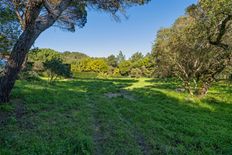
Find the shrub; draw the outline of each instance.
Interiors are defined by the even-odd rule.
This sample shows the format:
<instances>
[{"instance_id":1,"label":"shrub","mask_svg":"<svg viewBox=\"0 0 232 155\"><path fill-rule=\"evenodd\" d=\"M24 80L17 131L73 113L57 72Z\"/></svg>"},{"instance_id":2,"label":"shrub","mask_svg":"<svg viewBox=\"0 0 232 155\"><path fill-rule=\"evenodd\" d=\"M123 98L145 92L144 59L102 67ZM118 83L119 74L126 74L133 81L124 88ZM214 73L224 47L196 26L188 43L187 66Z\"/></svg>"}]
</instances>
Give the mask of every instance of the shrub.
<instances>
[{"instance_id":1,"label":"shrub","mask_svg":"<svg viewBox=\"0 0 232 155\"><path fill-rule=\"evenodd\" d=\"M24 71L20 73L18 77L18 79L23 80L32 81L36 81L40 80L39 76L36 72L32 71Z\"/></svg>"},{"instance_id":2,"label":"shrub","mask_svg":"<svg viewBox=\"0 0 232 155\"><path fill-rule=\"evenodd\" d=\"M71 77L71 74L70 67L66 66L68 65L63 64L61 59L57 58L53 58L53 59L47 61L43 63L44 67L46 70L49 76L50 80L50 82L52 82L56 80L57 80L58 77L67 77L65 78Z\"/></svg>"},{"instance_id":3,"label":"shrub","mask_svg":"<svg viewBox=\"0 0 232 155\"><path fill-rule=\"evenodd\" d=\"M130 76L133 78L138 78L142 77L142 71L138 68L133 68L130 73Z\"/></svg>"},{"instance_id":4,"label":"shrub","mask_svg":"<svg viewBox=\"0 0 232 155\"><path fill-rule=\"evenodd\" d=\"M76 78L80 78L84 79L89 78L97 78L98 77L98 73L92 72L74 72L74 77Z\"/></svg>"}]
</instances>

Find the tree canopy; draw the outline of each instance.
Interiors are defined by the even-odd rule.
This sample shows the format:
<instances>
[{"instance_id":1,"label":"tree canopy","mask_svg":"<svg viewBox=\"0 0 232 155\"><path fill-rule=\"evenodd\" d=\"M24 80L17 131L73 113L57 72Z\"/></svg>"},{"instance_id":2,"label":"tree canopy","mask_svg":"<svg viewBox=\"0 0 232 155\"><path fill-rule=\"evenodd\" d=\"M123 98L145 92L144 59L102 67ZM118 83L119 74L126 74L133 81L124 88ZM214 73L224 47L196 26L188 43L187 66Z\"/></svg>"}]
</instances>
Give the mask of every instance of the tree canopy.
<instances>
[{"instance_id":1,"label":"tree canopy","mask_svg":"<svg viewBox=\"0 0 232 155\"><path fill-rule=\"evenodd\" d=\"M10 52L11 48L12 50L13 45L18 37L20 31L19 31L17 22L15 22L16 17L13 12L6 8L7 9L3 10L1 8L0 15L0 48L0 52Z\"/></svg>"},{"instance_id":2,"label":"tree canopy","mask_svg":"<svg viewBox=\"0 0 232 155\"><path fill-rule=\"evenodd\" d=\"M0 12L7 10L11 13L15 13L16 18L13 20L21 26L22 33L18 38L12 49L6 68L0 82L0 102L8 102L11 91L13 89L15 82L24 62L28 52L36 40L40 35L44 31L52 26L56 26L69 31L75 31L77 27L82 27L86 24L87 20L87 9L90 8L107 12L111 14L116 17L118 12L124 13L126 8L131 6L138 5L142 5L150 1L148 0L111 0L105 1L107 0L0 0Z\"/></svg>"},{"instance_id":3,"label":"tree canopy","mask_svg":"<svg viewBox=\"0 0 232 155\"><path fill-rule=\"evenodd\" d=\"M124 13L125 8L135 5L142 5L148 2L150 0L132 0L134 1L126 0L111 0L107 1L103 0L9 0L2 0L0 3L1 7L0 9L3 10L7 9L11 13L16 12L17 19L21 26L23 31L29 26L35 22L41 30L53 25L69 31L75 31L76 26L82 27L86 24L87 20L87 8L93 8L91 9L101 10L110 13L114 16L116 16L118 12Z\"/></svg>"},{"instance_id":4,"label":"tree canopy","mask_svg":"<svg viewBox=\"0 0 232 155\"><path fill-rule=\"evenodd\" d=\"M171 28L161 29L158 33L153 50L156 54L160 72L164 74L174 75L182 80L185 88L192 94L193 88L197 94L203 95L207 93L208 89L217 79L229 64L232 57L231 30L231 25L232 27L230 16L232 12L230 7L231 5L231 1L222 0L213 2L208 0L203 0L198 3L187 8L186 15L178 18Z\"/></svg>"}]
</instances>

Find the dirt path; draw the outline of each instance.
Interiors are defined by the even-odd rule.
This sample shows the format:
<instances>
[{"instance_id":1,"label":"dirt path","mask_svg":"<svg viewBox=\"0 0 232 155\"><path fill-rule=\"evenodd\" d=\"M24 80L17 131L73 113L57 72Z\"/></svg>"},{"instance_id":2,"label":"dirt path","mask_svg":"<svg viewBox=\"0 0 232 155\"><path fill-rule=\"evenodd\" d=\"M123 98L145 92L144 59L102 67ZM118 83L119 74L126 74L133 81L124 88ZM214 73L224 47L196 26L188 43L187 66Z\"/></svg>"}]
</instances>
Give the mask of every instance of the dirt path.
<instances>
[{"instance_id":1,"label":"dirt path","mask_svg":"<svg viewBox=\"0 0 232 155\"><path fill-rule=\"evenodd\" d=\"M120 120L132 129L132 131L131 131L135 140L136 140L136 142L138 145L140 149L143 154L144 155L150 155L151 153L151 147L146 140L143 134L139 131L137 127L136 127L131 123L129 119L127 119L118 111L116 106L114 106L114 108L117 113Z\"/></svg>"},{"instance_id":2,"label":"dirt path","mask_svg":"<svg viewBox=\"0 0 232 155\"><path fill-rule=\"evenodd\" d=\"M91 97L91 95L86 95L86 100L92 112L92 123L93 131L94 151L93 155L104 155L104 151L105 152L103 148L104 144L106 141L106 136L102 131L102 122L100 121L104 121L99 118L99 113L101 110L98 106L94 99L94 98ZM137 144L141 152L141 154L146 155L150 155L151 153L151 147L146 140L143 134L129 119L130 118L125 118L119 111L117 106L113 104L111 104L112 107L114 112L117 116L119 121L123 124L125 124L128 128L128 130L131 130L131 136Z\"/></svg>"},{"instance_id":3,"label":"dirt path","mask_svg":"<svg viewBox=\"0 0 232 155\"><path fill-rule=\"evenodd\" d=\"M89 98L88 94L87 96L86 94L86 100L89 105L90 109L91 107L92 113L92 119L93 133L94 149L94 155L103 155L103 151L101 145L102 147L102 141L104 140L104 136L102 132L101 133L101 128L100 121L98 117L98 111L97 106L93 99Z\"/></svg>"}]
</instances>

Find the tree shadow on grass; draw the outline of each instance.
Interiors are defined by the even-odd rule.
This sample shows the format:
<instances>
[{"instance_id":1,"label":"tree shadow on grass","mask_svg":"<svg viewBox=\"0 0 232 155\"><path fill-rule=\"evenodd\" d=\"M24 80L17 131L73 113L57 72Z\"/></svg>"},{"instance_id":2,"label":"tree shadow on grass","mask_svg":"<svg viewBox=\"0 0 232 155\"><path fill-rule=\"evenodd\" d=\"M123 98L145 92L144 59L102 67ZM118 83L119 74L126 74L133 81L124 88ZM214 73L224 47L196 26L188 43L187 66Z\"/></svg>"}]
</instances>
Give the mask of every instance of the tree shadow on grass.
<instances>
[{"instance_id":1,"label":"tree shadow on grass","mask_svg":"<svg viewBox=\"0 0 232 155\"><path fill-rule=\"evenodd\" d=\"M132 152L143 155L144 151L153 154L186 154L190 153L195 154L228 154L230 151L227 146L231 146L232 136L232 124L230 114L227 109L231 109L230 106L219 102L214 105L215 111L210 110L208 107L203 107L191 100L183 100L176 98L156 89L149 87L132 89L127 91L134 96L135 100L131 101L121 97L110 99L103 93L110 92L116 92L132 85L138 80L110 79L80 79L82 80L59 81L54 85L49 85L46 81L29 83L27 82L19 82L13 93L13 98L20 98L24 100L26 105L26 114L20 119L29 120L34 124L33 128L28 128L24 126L20 126L19 122L9 121L5 127L0 127L1 148L10 150L13 155L16 152L22 154L26 152L38 152L41 154L48 152L68 154L77 153L84 153L79 151L86 150L93 153L93 147L91 135L93 126L90 119L92 114L91 110L96 108L97 121L102 137L107 137L103 140L100 140L98 144L102 151L102 155L112 153L113 150L115 154L129 154ZM3 141L14 144L14 149ZM12 140L10 135L16 135L17 138ZM67 153L67 149L71 149L71 153ZM203 101L207 104L211 101ZM165 89L163 85L160 89ZM77 148L80 146L84 148Z\"/></svg>"},{"instance_id":2,"label":"tree shadow on grass","mask_svg":"<svg viewBox=\"0 0 232 155\"><path fill-rule=\"evenodd\" d=\"M56 82L55 85L51 85L44 81L36 82L19 81L13 91L12 99L20 99L24 100L26 111L22 117L16 121L14 117L8 116L6 124L0 126L1 134L0 133L1 145L0 150L8 150L8 152L12 154L19 153L25 154L25 151L31 153L36 152L40 152L40 154L44 154L47 152L61 152L61 154L85 154L92 151L91 144L91 140L86 144L92 131L88 131L91 126L90 119L92 115L90 111L91 107L90 102L96 101L100 103L99 98L103 97L105 92L114 91L127 87L133 84L136 80L105 80L97 79L85 80L61 81ZM9 141L9 135L13 134L18 136L15 142L9 142L16 147L13 148L7 145L4 141ZM80 145L81 146L73 147L78 144L70 144L67 138L73 141L79 141ZM28 125L23 125L26 121L32 123L28 129ZM78 140L82 137L86 137L81 142ZM66 153L67 149L71 149L71 153ZM83 136L76 136L81 133ZM86 149L87 153L83 153ZM69 144L63 144L67 142ZM0 152L0 154L5 152ZM83 147L85 148L78 148Z\"/></svg>"},{"instance_id":3,"label":"tree shadow on grass","mask_svg":"<svg viewBox=\"0 0 232 155\"><path fill-rule=\"evenodd\" d=\"M127 80L129 79L94 79L82 78L82 79L66 81L58 81L55 83L55 87L61 88L66 89L64 88L69 88L74 86L84 88L88 90L90 90L94 88L97 88L99 90L111 89L112 87L119 88L125 88L130 86L134 83L139 81L137 80L131 79Z\"/></svg>"},{"instance_id":4,"label":"tree shadow on grass","mask_svg":"<svg viewBox=\"0 0 232 155\"><path fill-rule=\"evenodd\" d=\"M226 108L232 106L232 102L228 99L227 101L223 101L216 98L216 97L225 98L229 98L229 94L232 94L232 87L223 83L215 83L210 87L209 92L206 96L201 99L198 100L200 100L204 103L214 107L214 109L218 109L218 110L222 108L222 106ZM151 80L147 80L147 82L151 82L153 84L145 87L149 88L147 89L153 88L161 90L169 90L179 94L179 95L183 95L184 93L185 92L180 92L176 89L179 88L181 88L181 82L177 80L169 79L153 79ZM194 98L197 99L197 97Z\"/></svg>"},{"instance_id":5,"label":"tree shadow on grass","mask_svg":"<svg viewBox=\"0 0 232 155\"><path fill-rule=\"evenodd\" d=\"M124 117L132 119L134 123L144 131L149 142L153 147L154 154L192 154L190 153L197 154L200 152L200 154L227 154L232 152L232 150L227 146L231 146L232 135L228 135L228 133L232 134L231 105L219 101L216 105L209 104L207 100L201 101L213 107L214 111L213 111L207 106L202 106L198 103L192 100L181 100L164 93L161 91L144 88L130 90L131 92L137 94L138 98L137 103L131 104L127 109L133 109L136 111L124 112Z\"/></svg>"},{"instance_id":6,"label":"tree shadow on grass","mask_svg":"<svg viewBox=\"0 0 232 155\"><path fill-rule=\"evenodd\" d=\"M148 87L154 88L168 90L174 90L178 88L182 87L181 82L175 79L153 79L151 80L146 80L146 82L148 82L152 84L151 86Z\"/></svg>"}]
</instances>

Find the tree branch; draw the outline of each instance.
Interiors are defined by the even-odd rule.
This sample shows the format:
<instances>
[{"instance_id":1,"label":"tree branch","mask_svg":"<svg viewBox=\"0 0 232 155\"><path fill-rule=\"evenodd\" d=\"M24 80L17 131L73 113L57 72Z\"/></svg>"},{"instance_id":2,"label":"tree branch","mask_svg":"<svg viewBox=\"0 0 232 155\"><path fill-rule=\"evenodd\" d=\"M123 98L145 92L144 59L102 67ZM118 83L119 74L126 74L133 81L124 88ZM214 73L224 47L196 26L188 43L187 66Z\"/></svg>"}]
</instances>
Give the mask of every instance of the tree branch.
<instances>
[{"instance_id":1,"label":"tree branch","mask_svg":"<svg viewBox=\"0 0 232 155\"><path fill-rule=\"evenodd\" d=\"M18 0L12 0L12 3L14 7L15 13L23 30L25 30L25 24L23 19L24 13L21 15L19 9L20 1Z\"/></svg>"},{"instance_id":2,"label":"tree branch","mask_svg":"<svg viewBox=\"0 0 232 155\"><path fill-rule=\"evenodd\" d=\"M227 50L229 47L229 45L222 43L222 39L225 34L227 30L226 28L228 23L228 22L232 20L232 15L227 15L227 17L222 21L221 22L218 27L217 31L220 32L217 35L216 39L214 40L212 39L212 35L208 37L209 42L212 46L213 45L223 48L225 50Z\"/></svg>"},{"instance_id":3,"label":"tree branch","mask_svg":"<svg viewBox=\"0 0 232 155\"><path fill-rule=\"evenodd\" d=\"M48 1L46 0L44 0L44 6L46 9L48 13L48 14L44 16L41 16L36 20L38 28L42 31L51 26L55 23L55 22L67 8L72 1L73 0L62 0L57 6L51 7Z\"/></svg>"}]
</instances>

